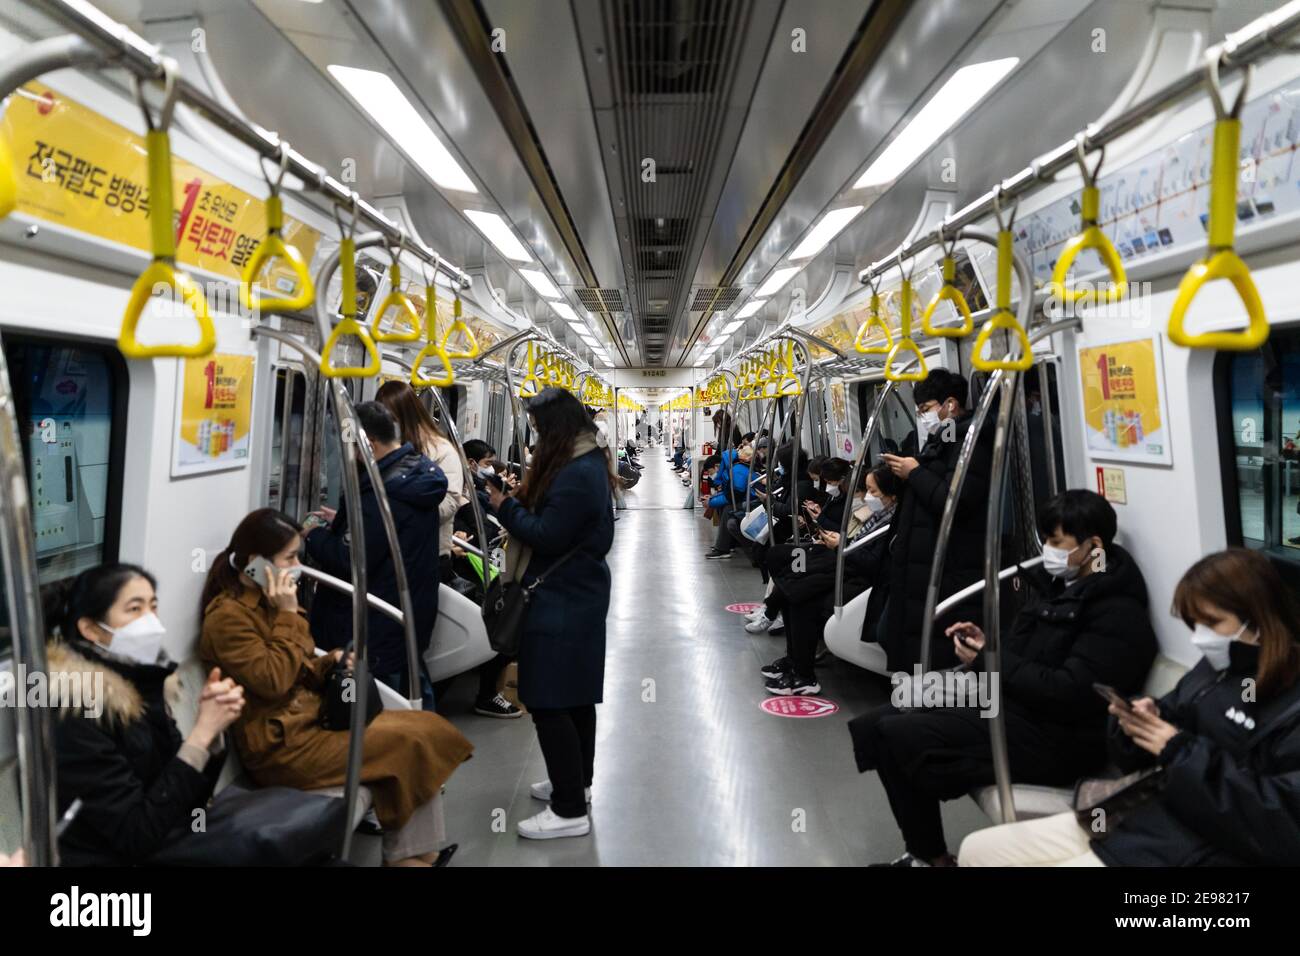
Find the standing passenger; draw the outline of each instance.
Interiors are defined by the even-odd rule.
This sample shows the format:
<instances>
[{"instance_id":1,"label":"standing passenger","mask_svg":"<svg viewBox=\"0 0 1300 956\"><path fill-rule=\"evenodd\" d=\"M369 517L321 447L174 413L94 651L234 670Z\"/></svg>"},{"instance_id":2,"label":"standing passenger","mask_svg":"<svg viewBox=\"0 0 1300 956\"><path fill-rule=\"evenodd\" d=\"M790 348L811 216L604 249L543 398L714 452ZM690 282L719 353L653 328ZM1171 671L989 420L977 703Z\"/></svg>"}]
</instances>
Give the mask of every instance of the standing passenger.
<instances>
[{"instance_id":1,"label":"standing passenger","mask_svg":"<svg viewBox=\"0 0 1300 956\"><path fill-rule=\"evenodd\" d=\"M610 596L610 571L604 559L613 541L612 483L604 450L597 444L596 429L579 400L560 388L547 388L526 403L538 440L534 461L513 498L489 485L491 505L509 534L505 579L530 584L545 575L529 606L519 653L519 697L533 717L549 778L531 787L533 797L551 802L547 809L517 825L521 837L540 839L585 835L591 831L586 798L592 782L596 733L596 704L602 700L605 651L605 622Z\"/></svg>"}]
</instances>

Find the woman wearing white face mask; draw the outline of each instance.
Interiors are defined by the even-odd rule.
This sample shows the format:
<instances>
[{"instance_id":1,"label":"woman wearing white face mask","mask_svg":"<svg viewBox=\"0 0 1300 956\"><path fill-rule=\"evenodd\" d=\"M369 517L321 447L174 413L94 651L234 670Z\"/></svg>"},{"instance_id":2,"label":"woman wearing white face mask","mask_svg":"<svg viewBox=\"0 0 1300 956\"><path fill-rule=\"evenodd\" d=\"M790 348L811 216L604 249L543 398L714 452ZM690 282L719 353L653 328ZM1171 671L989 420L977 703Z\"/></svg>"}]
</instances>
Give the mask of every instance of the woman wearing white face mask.
<instances>
[{"instance_id":1,"label":"woman wearing white face mask","mask_svg":"<svg viewBox=\"0 0 1300 956\"><path fill-rule=\"evenodd\" d=\"M58 712L55 734L60 815L78 798L83 807L58 842L64 865L128 865L141 863L189 829L194 809L207 806L223 761L222 733L240 714L244 704L243 689L213 669L202 692L195 726L184 740L170 716L164 694L174 690L170 676L175 669L162 650L165 629L158 619L154 577L137 566L121 564L94 567L45 591L46 617L59 636L48 644L51 702Z\"/></svg>"},{"instance_id":2,"label":"woman wearing white face mask","mask_svg":"<svg viewBox=\"0 0 1300 956\"><path fill-rule=\"evenodd\" d=\"M1111 756L1122 772L1148 771L1151 782L1137 791L1136 804L1112 815L1114 822L1099 834L1082 828L1072 813L992 828L967 837L961 852L962 865L1102 865L1187 866L1294 865L1300 861L1300 622L1300 606L1272 563L1259 552L1231 549L1204 557L1188 570L1174 591L1173 610L1192 630L1205 657L1159 703L1148 697L1111 705Z\"/></svg>"}]
</instances>

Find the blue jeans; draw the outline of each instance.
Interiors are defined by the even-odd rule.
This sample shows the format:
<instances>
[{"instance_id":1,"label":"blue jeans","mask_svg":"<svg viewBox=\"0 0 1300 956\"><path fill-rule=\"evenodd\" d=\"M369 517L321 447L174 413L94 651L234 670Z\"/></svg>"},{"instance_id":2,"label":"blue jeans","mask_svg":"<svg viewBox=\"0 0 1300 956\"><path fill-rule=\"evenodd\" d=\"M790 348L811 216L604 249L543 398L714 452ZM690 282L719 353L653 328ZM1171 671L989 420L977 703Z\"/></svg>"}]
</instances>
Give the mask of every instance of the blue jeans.
<instances>
[{"instance_id":1,"label":"blue jeans","mask_svg":"<svg viewBox=\"0 0 1300 956\"><path fill-rule=\"evenodd\" d=\"M391 688L404 698L408 692L408 683L406 667L404 665L399 671L387 673L375 673L375 678ZM422 707L424 711L435 711L435 703L432 685L421 664L420 669L420 684Z\"/></svg>"}]
</instances>

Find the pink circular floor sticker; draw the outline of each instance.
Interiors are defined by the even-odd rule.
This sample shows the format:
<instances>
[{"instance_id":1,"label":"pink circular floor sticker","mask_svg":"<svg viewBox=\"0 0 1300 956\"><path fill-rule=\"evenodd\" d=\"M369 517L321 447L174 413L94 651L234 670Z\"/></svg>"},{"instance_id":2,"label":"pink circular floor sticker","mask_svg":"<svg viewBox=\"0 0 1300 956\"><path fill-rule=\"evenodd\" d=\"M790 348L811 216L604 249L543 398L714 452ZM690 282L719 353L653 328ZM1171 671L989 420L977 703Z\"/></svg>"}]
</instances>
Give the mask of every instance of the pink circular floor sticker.
<instances>
[{"instance_id":1,"label":"pink circular floor sticker","mask_svg":"<svg viewBox=\"0 0 1300 956\"><path fill-rule=\"evenodd\" d=\"M738 603L729 605L724 608L730 612L740 614L747 614L764 605L761 603Z\"/></svg>"},{"instance_id":2,"label":"pink circular floor sticker","mask_svg":"<svg viewBox=\"0 0 1300 956\"><path fill-rule=\"evenodd\" d=\"M813 696L774 696L764 700L760 706L764 710L773 715L790 718L817 718L832 715L838 711L838 705L830 700Z\"/></svg>"}]
</instances>

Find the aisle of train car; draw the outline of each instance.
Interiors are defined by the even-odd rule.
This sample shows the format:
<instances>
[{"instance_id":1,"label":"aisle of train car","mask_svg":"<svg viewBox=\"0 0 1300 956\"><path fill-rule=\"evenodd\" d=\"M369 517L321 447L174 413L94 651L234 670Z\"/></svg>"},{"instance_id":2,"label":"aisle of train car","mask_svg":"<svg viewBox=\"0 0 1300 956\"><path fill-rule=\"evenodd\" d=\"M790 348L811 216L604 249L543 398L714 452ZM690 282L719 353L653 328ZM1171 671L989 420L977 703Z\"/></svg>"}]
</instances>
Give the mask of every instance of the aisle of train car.
<instances>
[{"instance_id":1,"label":"aisle of train car","mask_svg":"<svg viewBox=\"0 0 1300 956\"><path fill-rule=\"evenodd\" d=\"M741 554L727 562L705 560L713 528L695 512L680 507L684 491L659 446L642 451L643 474L636 490L643 500L675 500L676 507L622 510L609 560L613 579L604 702L599 708L591 840L524 841L515 835L514 823L538 808L527 788L547 774L529 719L506 721L472 716L473 681L462 679L445 696L442 708L476 745L476 755L455 775L447 790L448 838L460 844L453 865L758 866L858 865L895 858L902 846L876 774L857 774L845 725L851 717L888 698L888 682L829 657L819 671L824 698L837 704L838 712L814 719L781 718L760 709L766 696L758 668L785 652L782 637L747 635L741 617L726 606L751 601L763 594L760 575ZM944 807L948 834L956 840L987 822L972 802L958 799Z\"/></svg>"}]
</instances>

